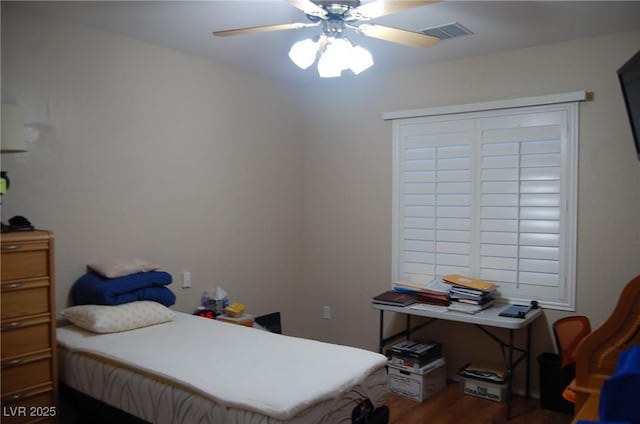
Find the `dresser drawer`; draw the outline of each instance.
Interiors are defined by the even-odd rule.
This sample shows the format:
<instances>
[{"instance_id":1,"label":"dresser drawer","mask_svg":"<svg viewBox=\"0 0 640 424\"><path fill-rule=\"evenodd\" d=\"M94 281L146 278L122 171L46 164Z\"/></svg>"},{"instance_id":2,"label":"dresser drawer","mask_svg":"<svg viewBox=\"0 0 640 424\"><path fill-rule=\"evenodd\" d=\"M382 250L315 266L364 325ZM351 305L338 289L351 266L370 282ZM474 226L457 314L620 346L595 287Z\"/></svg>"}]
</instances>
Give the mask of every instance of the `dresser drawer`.
<instances>
[{"instance_id":1,"label":"dresser drawer","mask_svg":"<svg viewBox=\"0 0 640 424\"><path fill-rule=\"evenodd\" d=\"M2 399L13 396L17 393L38 385L52 383L53 379L52 359L51 354L47 353L36 355L32 355L23 359L25 360L17 365L12 364L6 365L3 361L1 385Z\"/></svg>"},{"instance_id":2,"label":"dresser drawer","mask_svg":"<svg viewBox=\"0 0 640 424\"><path fill-rule=\"evenodd\" d=\"M55 294L54 245L53 233L45 230L3 232L0 245L0 361L1 368L0 395L2 402L1 423L30 423L55 422L57 417L50 414L56 414L58 386L57 379L57 355L55 335L54 300Z\"/></svg>"},{"instance_id":3,"label":"dresser drawer","mask_svg":"<svg viewBox=\"0 0 640 424\"><path fill-rule=\"evenodd\" d=\"M48 315L21 320L17 319L7 322L2 322L2 330L0 339L1 347L1 355L3 362L7 358L12 358L34 352L50 349L53 344L53 340L51 340L51 328L52 322Z\"/></svg>"},{"instance_id":4,"label":"dresser drawer","mask_svg":"<svg viewBox=\"0 0 640 424\"><path fill-rule=\"evenodd\" d=\"M55 404L53 390L53 386L46 384L35 389L24 391L2 399L2 424L8 423L12 424L38 422L54 422L59 413Z\"/></svg>"},{"instance_id":5,"label":"dresser drawer","mask_svg":"<svg viewBox=\"0 0 640 424\"><path fill-rule=\"evenodd\" d=\"M23 316L33 315L48 312L50 308L50 284L48 278L44 278L33 281L15 282L1 285L1 320L5 320Z\"/></svg>"},{"instance_id":6,"label":"dresser drawer","mask_svg":"<svg viewBox=\"0 0 640 424\"><path fill-rule=\"evenodd\" d=\"M2 245L1 266L1 278L3 282L33 277L44 277L48 275L49 271L49 251L46 249L47 243L33 243L35 244L21 245L16 244L12 245ZM38 247L38 249L33 248Z\"/></svg>"}]
</instances>

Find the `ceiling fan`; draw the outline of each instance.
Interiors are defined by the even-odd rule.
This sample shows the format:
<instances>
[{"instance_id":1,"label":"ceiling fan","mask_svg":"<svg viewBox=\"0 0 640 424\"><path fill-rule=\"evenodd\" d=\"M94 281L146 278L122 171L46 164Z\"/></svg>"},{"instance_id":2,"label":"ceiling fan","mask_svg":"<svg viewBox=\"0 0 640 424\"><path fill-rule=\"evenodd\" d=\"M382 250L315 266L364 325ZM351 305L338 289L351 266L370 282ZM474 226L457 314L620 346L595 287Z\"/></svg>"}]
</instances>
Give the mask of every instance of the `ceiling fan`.
<instances>
[{"instance_id":1,"label":"ceiling fan","mask_svg":"<svg viewBox=\"0 0 640 424\"><path fill-rule=\"evenodd\" d=\"M373 61L370 53L359 46L354 46L344 35L345 28L351 29L358 33L369 37L413 47L425 48L434 46L440 39L421 33L370 23L372 19L437 2L439 0L376 0L362 4L360 0L287 0L288 3L305 13L309 22L270 25L219 31L214 31L213 35L222 37L236 35L316 27L322 27L322 33L314 40L310 39L295 43L288 55L298 66L305 69L315 62L316 57L321 56L317 66L321 76L339 76L342 70L351 68L356 74L372 65Z\"/></svg>"}]
</instances>

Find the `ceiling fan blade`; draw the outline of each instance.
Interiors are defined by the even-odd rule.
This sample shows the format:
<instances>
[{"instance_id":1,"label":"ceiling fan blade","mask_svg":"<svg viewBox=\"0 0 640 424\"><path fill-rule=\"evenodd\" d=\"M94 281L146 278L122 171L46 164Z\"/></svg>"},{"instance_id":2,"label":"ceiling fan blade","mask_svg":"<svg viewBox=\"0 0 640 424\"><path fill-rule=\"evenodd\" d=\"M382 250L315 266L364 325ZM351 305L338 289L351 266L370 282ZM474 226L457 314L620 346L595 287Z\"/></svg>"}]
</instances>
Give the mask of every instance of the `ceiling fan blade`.
<instances>
[{"instance_id":1,"label":"ceiling fan blade","mask_svg":"<svg viewBox=\"0 0 640 424\"><path fill-rule=\"evenodd\" d=\"M287 0L289 4L304 12L305 14L313 16L321 17L325 17L328 13L323 8L309 0Z\"/></svg>"},{"instance_id":2,"label":"ceiling fan blade","mask_svg":"<svg viewBox=\"0 0 640 424\"><path fill-rule=\"evenodd\" d=\"M354 9L353 14L362 18L363 20L375 18L422 6L429 4L438 2L440 0L376 0L369 3L364 4Z\"/></svg>"},{"instance_id":3,"label":"ceiling fan blade","mask_svg":"<svg viewBox=\"0 0 640 424\"><path fill-rule=\"evenodd\" d=\"M357 32L370 37L414 47L424 48L431 47L438 43L439 38L427 35L422 33L410 31L374 24L365 23L360 25L357 29Z\"/></svg>"},{"instance_id":4,"label":"ceiling fan blade","mask_svg":"<svg viewBox=\"0 0 640 424\"><path fill-rule=\"evenodd\" d=\"M218 31L214 31L212 35L219 36L229 36L247 34L262 32L267 32L274 31L298 29L317 26L321 23L297 23L281 24L261 26L238 29Z\"/></svg>"}]
</instances>

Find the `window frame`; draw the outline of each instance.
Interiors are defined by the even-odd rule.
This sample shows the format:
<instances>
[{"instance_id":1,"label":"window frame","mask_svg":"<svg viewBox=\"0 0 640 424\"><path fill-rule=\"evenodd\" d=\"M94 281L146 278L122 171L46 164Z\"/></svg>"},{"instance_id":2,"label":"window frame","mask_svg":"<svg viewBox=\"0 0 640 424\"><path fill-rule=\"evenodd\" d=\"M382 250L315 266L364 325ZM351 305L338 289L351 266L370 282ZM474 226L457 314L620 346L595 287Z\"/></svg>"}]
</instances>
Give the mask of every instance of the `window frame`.
<instances>
[{"instance_id":1,"label":"window frame","mask_svg":"<svg viewBox=\"0 0 640 424\"><path fill-rule=\"evenodd\" d=\"M561 203L558 207L561 215L559 267L558 276L562 294L553 299L541 300L540 304L544 307L552 309L575 311L576 284L575 280L577 245L578 148L579 112L579 101L586 100L586 92L574 92L553 95L509 100L385 113L382 117L393 122L393 160L392 213L393 217L392 240L392 280L400 280L399 252L404 245L400 238L399 217L404 208L399 197L399 184L403 184L404 180L399 174L401 168L400 164L401 130L404 126L419 123L429 124L448 121L475 120L477 129L479 121L487 118L498 119L529 113L564 113L563 130L561 137L560 168L560 193ZM479 182L474 176L479 172L480 166L479 147L483 144L477 130L473 141L472 180L470 184L473 185L471 215L471 250L478 248L480 230L477 216L481 206L479 199ZM539 300L520 296L503 296L498 301L515 303ZM480 252L476 251L471 254L470 270L478 272ZM428 279L442 275L427 275Z\"/></svg>"}]
</instances>

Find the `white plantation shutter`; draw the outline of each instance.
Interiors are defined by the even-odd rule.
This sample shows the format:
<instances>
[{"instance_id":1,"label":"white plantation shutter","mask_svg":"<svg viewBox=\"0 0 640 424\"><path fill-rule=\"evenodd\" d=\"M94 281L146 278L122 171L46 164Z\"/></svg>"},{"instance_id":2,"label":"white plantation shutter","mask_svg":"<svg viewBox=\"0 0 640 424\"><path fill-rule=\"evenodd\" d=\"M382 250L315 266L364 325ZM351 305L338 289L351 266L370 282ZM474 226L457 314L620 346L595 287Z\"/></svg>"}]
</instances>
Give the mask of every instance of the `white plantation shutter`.
<instances>
[{"instance_id":1,"label":"white plantation shutter","mask_svg":"<svg viewBox=\"0 0 640 424\"><path fill-rule=\"evenodd\" d=\"M424 281L424 276L443 275L449 273L468 273L471 262L471 227L473 148L475 122L446 121L403 126L401 130L402 145L399 149L398 187L399 205L404 212L398 216L398 234L402 241L398 254L399 269L402 273L401 279L409 281Z\"/></svg>"},{"instance_id":2,"label":"white plantation shutter","mask_svg":"<svg viewBox=\"0 0 640 424\"><path fill-rule=\"evenodd\" d=\"M538 300L543 306L561 309L574 309L577 129L577 103L563 103L549 106L525 107L394 120L394 174L393 279L418 282L451 273L467 275L496 282L502 298L516 302Z\"/></svg>"}]
</instances>

